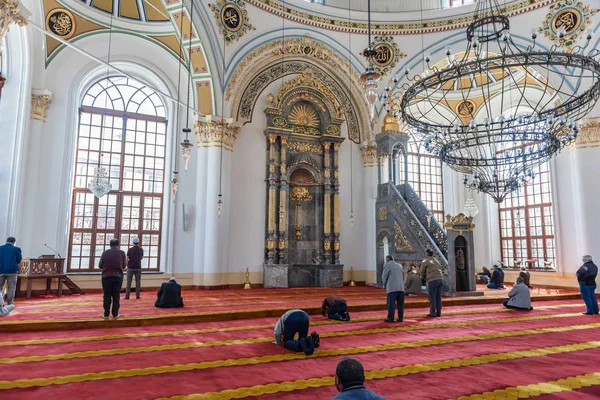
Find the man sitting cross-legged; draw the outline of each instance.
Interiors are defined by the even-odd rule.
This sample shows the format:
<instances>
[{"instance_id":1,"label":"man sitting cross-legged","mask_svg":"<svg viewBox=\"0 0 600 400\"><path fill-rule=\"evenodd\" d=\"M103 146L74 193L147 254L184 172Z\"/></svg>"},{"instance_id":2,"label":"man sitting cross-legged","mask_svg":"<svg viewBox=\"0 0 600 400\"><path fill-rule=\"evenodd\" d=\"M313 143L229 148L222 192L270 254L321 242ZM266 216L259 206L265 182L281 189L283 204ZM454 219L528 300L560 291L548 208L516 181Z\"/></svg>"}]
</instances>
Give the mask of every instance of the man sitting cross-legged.
<instances>
[{"instance_id":1,"label":"man sitting cross-legged","mask_svg":"<svg viewBox=\"0 0 600 400\"><path fill-rule=\"evenodd\" d=\"M531 305L531 299L529 289L525 283L522 277L517 277L516 283L508 295L509 299L503 302L504 306L508 308L522 310L533 310L533 307Z\"/></svg>"},{"instance_id":2,"label":"man sitting cross-legged","mask_svg":"<svg viewBox=\"0 0 600 400\"><path fill-rule=\"evenodd\" d=\"M314 349L319 347L320 341L319 335L315 332L308 336L309 324L309 317L307 313L302 310L294 309L286 312L275 325L274 332L275 343L288 349L297 352L304 351L305 355L310 355L314 353ZM296 334L298 334L298 339L294 339Z\"/></svg>"},{"instance_id":3,"label":"man sitting cross-legged","mask_svg":"<svg viewBox=\"0 0 600 400\"><path fill-rule=\"evenodd\" d=\"M339 297L335 296L329 296L323 300L321 311L323 316L327 315L329 319L334 319L342 321L349 321L350 319L349 313L347 311L347 304L345 300Z\"/></svg>"}]
</instances>

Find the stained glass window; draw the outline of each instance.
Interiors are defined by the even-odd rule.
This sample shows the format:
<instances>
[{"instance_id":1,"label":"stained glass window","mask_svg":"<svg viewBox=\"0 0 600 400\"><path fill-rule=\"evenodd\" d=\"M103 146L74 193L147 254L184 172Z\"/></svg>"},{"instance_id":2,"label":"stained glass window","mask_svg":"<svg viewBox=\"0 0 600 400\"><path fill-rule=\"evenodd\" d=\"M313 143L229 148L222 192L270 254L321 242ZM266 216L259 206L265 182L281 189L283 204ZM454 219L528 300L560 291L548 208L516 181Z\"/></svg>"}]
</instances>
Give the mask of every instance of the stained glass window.
<instances>
[{"instance_id":1,"label":"stained glass window","mask_svg":"<svg viewBox=\"0 0 600 400\"><path fill-rule=\"evenodd\" d=\"M72 272L93 270L97 268L100 255L107 248L112 238L119 238L124 251L131 245L131 239L137 235L144 250L143 269L158 270L160 263L161 227L166 146L166 122L164 106L159 96L150 88L134 80L123 77L113 77L98 82L91 87L84 97L80 112L73 193L68 270ZM86 188L99 164L108 170L113 190L99 200Z\"/></svg>"}]
</instances>

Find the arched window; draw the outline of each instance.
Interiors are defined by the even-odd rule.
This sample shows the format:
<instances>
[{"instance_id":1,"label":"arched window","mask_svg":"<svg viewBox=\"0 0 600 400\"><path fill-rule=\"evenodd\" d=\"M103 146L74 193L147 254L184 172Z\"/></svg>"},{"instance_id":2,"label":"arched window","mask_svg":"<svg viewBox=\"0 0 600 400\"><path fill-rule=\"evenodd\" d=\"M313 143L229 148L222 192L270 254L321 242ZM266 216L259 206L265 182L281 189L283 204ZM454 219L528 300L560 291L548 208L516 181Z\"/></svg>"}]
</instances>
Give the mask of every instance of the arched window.
<instances>
[{"instance_id":1,"label":"arched window","mask_svg":"<svg viewBox=\"0 0 600 400\"><path fill-rule=\"evenodd\" d=\"M411 138L408 144L408 182L440 223L444 221L443 187L442 176L442 168L441 161L435 156L425 153L421 147ZM404 176L403 170L404 166L402 162L399 162L400 178L399 182L403 182Z\"/></svg>"},{"instance_id":2,"label":"arched window","mask_svg":"<svg viewBox=\"0 0 600 400\"><path fill-rule=\"evenodd\" d=\"M545 162L541 166L537 167L535 179L520 189L507 197L504 202L499 204L500 233L502 256L502 261L506 266L513 267L521 265L525 266L529 264L529 268L555 268L556 255L553 220L552 190L549 163Z\"/></svg>"},{"instance_id":3,"label":"arched window","mask_svg":"<svg viewBox=\"0 0 600 400\"><path fill-rule=\"evenodd\" d=\"M144 250L143 269L158 270L159 266L166 144L166 127L165 108L160 98L150 87L125 77L112 77L100 81L93 85L84 96L80 111L72 205L68 270L73 272L82 271L91 271L97 268L99 258L112 238L120 238L123 250L129 246L133 237L137 235ZM112 189L108 194L98 199L88 190L87 186L99 164L108 170Z\"/></svg>"}]
</instances>

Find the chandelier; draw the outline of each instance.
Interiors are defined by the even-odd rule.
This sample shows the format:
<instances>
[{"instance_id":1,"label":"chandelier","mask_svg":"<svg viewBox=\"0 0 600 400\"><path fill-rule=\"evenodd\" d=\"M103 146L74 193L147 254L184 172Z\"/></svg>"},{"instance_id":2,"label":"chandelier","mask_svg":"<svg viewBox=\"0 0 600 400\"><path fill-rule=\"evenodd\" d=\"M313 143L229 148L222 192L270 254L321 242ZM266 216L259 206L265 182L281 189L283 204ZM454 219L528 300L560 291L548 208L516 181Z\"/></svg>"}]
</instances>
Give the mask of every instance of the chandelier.
<instances>
[{"instance_id":1,"label":"chandelier","mask_svg":"<svg viewBox=\"0 0 600 400\"><path fill-rule=\"evenodd\" d=\"M375 117L375 107L378 96L377 89L378 91L378 83L381 76L375 69L373 60L377 53L375 49L373 48L371 38L371 21L370 0L368 0L368 47L361 53L367 58L368 65L364 73L359 77L364 91L364 95L369 107L370 114L372 121Z\"/></svg>"},{"instance_id":2,"label":"chandelier","mask_svg":"<svg viewBox=\"0 0 600 400\"><path fill-rule=\"evenodd\" d=\"M107 169L99 165L96 169L94 175L88 184L88 188L97 198L101 198L107 194L112 190L112 185L109 180L108 173Z\"/></svg>"},{"instance_id":3,"label":"chandelier","mask_svg":"<svg viewBox=\"0 0 600 400\"><path fill-rule=\"evenodd\" d=\"M425 57L426 72L408 79L409 70L405 69L408 82L403 85L401 94L390 94L388 87L383 97L387 103L386 109L409 124L417 136L422 139L426 150L437 156L452 169L463 173L463 182L468 188L489 194L498 203L525 183L535 179L535 168L576 139L579 129L577 121L592 109L600 96L600 75L599 50L591 48L589 32L585 45L564 50L555 45L548 50L536 46L537 31L532 30L532 43L525 48L518 47L511 38L509 19L502 15L496 0L480 0L477 4L472 23L467 28L467 46L464 52L453 56L450 48L446 47L446 59L432 66L430 56ZM558 34L562 39L566 34L562 29Z\"/></svg>"}]
</instances>

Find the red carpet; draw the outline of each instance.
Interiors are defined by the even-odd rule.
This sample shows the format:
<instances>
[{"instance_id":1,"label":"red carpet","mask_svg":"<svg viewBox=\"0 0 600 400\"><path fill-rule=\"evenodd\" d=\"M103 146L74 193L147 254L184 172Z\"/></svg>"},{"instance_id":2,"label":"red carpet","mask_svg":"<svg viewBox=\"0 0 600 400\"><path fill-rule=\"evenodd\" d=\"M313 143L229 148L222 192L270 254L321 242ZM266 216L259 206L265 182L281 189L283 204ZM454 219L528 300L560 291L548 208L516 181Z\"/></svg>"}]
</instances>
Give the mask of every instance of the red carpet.
<instances>
[{"instance_id":1,"label":"red carpet","mask_svg":"<svg viewBox=\"0 0 600 400\"><path fill-rule=\"evenodd\" d=\"M146 327L87 329L83 330L3 333L0 345L0 399L124 398L128 399L179 398L224 399L237 398L286 399L329 399L336 394L333 379L337 362L350 355L361 361L367 373L367 387L390 399L447 399L482 394L497 391L497 398L511 398L501 394L520 385L529 385L529 397L534 398L551 382L566 378L571 382L589 382L580 376L600 372L600 317L580 315L584 308L580 300L552 301L549 295L548 300L534 302L535 311L525 312L506 310L499 304L473 304L444 308L442 318L426 318L427 307L407 309L403 324L384 324L385 311L354 312L350 323L332 321L320 316L311 316L311 329L321 333L321 347L310 358L272 345L272 326L277 318L267 318ZM297 295L309 307L318 306L327 291L316 289L292 289L186 293L186 303L192 305L182 310L155 310L149 307L151 300L123 302L123 315L152 315L155 311L182 312L235 308L246 302L248 307L265 308L298 305ZM56 300L40 299L17 303L19 314L2 319L0 323L57 317L61 311L70 316L98 315L100 295L77 297L71 296ZM360 287L334 290L352 303L384 301L381 289ZM539 398L579 399L600 398L599 381L570 390L553 393Z\"/></svg>"}]
</instances>

